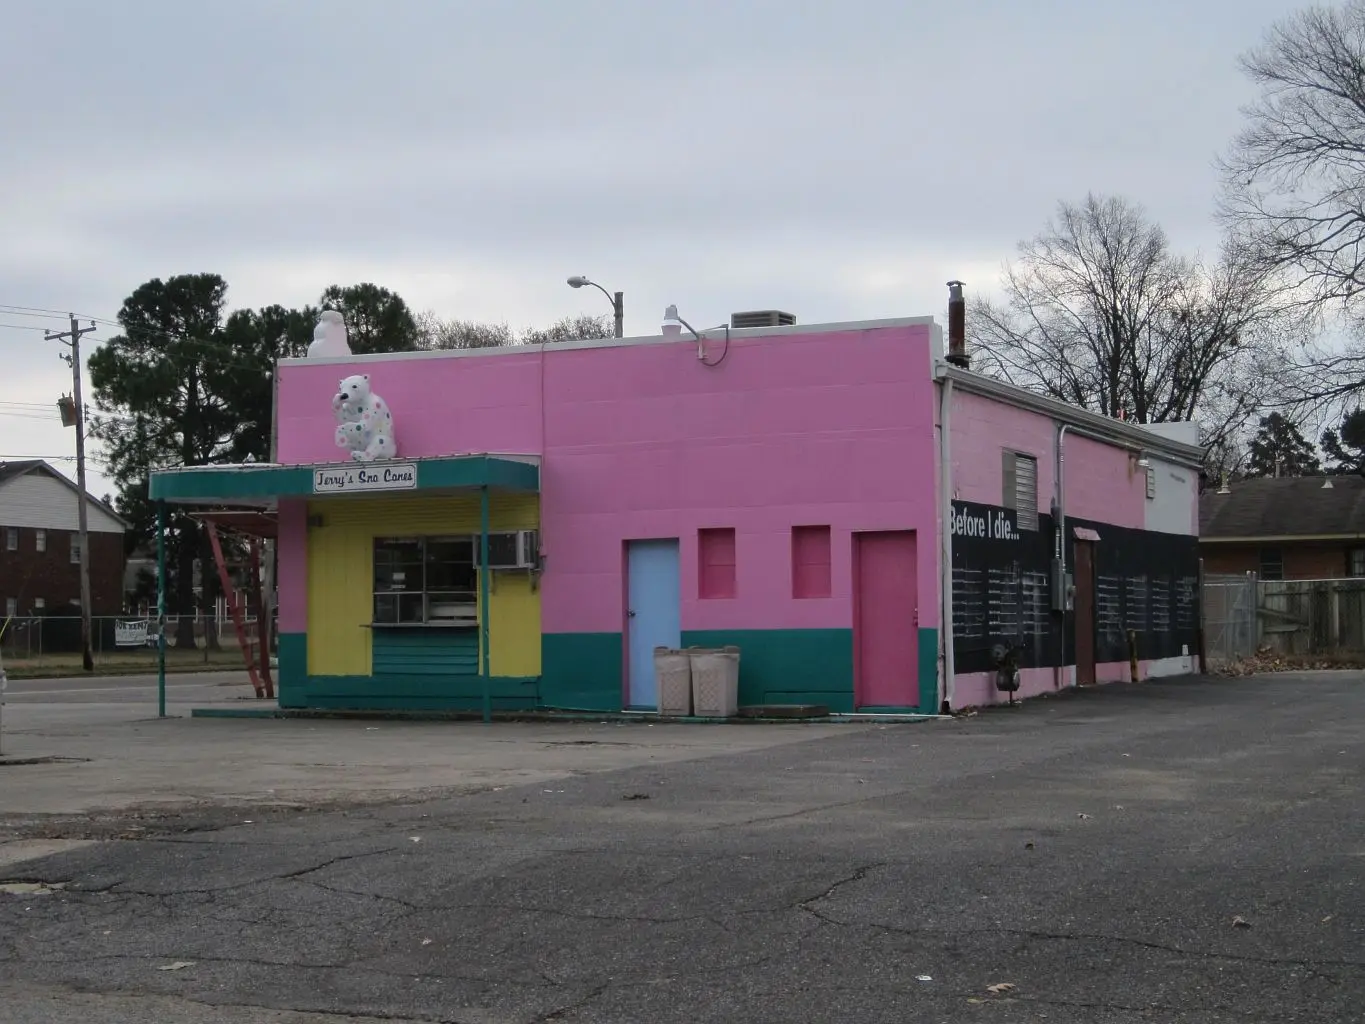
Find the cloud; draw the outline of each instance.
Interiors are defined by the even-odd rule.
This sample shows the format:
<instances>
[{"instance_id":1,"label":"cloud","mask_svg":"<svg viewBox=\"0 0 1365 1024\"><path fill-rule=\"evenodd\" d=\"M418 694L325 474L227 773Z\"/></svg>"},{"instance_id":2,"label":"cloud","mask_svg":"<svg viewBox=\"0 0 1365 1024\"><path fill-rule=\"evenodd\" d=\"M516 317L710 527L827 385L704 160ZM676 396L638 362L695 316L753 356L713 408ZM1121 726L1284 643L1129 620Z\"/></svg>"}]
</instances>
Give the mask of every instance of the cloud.
<instances>
[{"instance_id":1,"label":"cloud","mask_svg":"<svg viewBox=\"0 0 1365 1024\"><path fill-rule=\"evenodd\" d=\"M327 284L373 280L440 314L529 326L573 313L606 311L600 295L568 290L564 277L583 272L625 292L628 331L654 331L665 304L677 301L693 321L721 322L734 309L780 306L806 322L943 313L945 280L960 276L974 293L990 289L1017 240L1039 231L1059 199L1078 199L1091 189L1142 200L1182 248L1214 248L1212 157L1237 127L1237 106L1250 94L1233 61L1272 21L1298 5L1287 0L1153 0L1138 7L1088 3L931 5L882 0L796 5L786 0L696 0L671 6L627 0L506 0L493 4L408 0L382 5L360 0L240 0L220 6L149 0L130 6L83 0L21 0L7 5L0 59L14 88L0 94L0 302L114 316L124 296L147 278L210 270L227 277L234 305L312 302ZM8 397L67 390L65 370L36 332L0 328ZM8 449L70 448L69 431L3 416Z\"/></svg>"}]
</instances>

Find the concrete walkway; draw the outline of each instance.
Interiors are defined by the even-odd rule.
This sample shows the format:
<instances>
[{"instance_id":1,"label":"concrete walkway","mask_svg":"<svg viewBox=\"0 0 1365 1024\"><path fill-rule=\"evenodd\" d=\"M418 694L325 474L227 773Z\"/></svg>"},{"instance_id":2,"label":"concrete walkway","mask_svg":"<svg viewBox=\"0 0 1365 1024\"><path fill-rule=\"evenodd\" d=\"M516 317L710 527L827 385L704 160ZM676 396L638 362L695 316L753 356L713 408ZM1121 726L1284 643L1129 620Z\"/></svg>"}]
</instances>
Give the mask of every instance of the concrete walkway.
<instances>
[{"instance_id":1,"label":"concrete walkway","mask_svg":"<svg viewBox=\"0 0 1365 1024\"><path fill-rule=\"evenodd\" d=\"M520 785L545 784L576 775L756 750L873 727L851 724L679 725L635 723L511 723L240 719L190 719L190 707L258 707L265 703L251 698L242 673L171 681L168 717L158 720L154 677L29 681L12 684L4 716L3 753L9 759L46 762L0 766L0 825L60 818L99 816L127 810L162 813L198 807L313 807L412 799Z\"/></svg>"}]
</instances>

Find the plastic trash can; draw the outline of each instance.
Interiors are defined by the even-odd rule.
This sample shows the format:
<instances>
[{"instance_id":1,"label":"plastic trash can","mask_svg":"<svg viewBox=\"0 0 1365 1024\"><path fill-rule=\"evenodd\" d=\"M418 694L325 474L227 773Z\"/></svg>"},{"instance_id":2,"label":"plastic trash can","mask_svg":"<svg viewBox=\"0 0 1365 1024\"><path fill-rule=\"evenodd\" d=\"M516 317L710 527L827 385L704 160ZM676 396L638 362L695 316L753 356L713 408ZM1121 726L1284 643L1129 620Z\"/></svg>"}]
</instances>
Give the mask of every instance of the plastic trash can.
<instances>
[{"instance_id":1,"label":"plastic trash can","mask_svg":"<svg viewBox=\"0 0 1365 1024\"><path fill-rule=\"evenodd\" d=\"M699 717L722 718L734 717L738 709L738 685L740 650L736 645L722 648L693 648L688 651L691 663L692 701L695 715Z\"/></svg>"},{"instance_id":2,"label":"plastic trash can","mask_svg":"<svg viewBox=\"0 0 1365 1024\"><path fill-rule=\"evenodd\" d=\"M692 716L693 699L691 670L691 660L686 652L661 646L654 649L654 661L658 698L658 714L666 716L683 717Z\"/></svg>"}]
</instances>

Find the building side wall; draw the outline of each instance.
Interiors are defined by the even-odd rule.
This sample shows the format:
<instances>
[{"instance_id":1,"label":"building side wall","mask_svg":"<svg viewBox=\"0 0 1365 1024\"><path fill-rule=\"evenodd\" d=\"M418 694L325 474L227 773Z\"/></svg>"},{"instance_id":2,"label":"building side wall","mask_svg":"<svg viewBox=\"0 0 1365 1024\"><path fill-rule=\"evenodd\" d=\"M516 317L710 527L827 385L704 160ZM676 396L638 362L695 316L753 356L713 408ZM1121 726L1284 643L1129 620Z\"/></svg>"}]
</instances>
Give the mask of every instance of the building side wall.
<instances>
[{"instance_id":1,"label":"building side wall","mask_svg":"<svg viewBox=\"0 0 1365 1024\"><path fill-rule=\"evenodd\" d=\"M46 551L37 551L37 529L25 527L0 527L0 616L12 598L18 616L35 614L35 600L42 599L42 615L79 615L80 587L79 565L71 560L72 545L78 535L75 531L46 529ZM90 533L91 613L97 616L116 616L123 608L124 538L120 533ZM17 551L8 551L6 541L6 529L18 530Z\"/></svg>"},{"instance_id":2,"label":"building side wall","mask_svg":"<svg viewBox=\"0 0 1365 1024\"><path fill-rule=\"evenodd\" d=\"M1284 580L1331 579L1346 577L1349 565L1349 552L1356 547L1365 547L1365 541L1358 545L1338 542L1290 542L1273 545L1223 543L1204 543L1200 548L1205 574L1237 574L1261 572L1261 554L1263 547L1277 547L1281 554Z\"/></svg>"},{"instance_id":3,"label":"building side wall","mask_svg":"<svg viewBox=\"0 0 1365 1024\"><path fill-rule=\"evenodd\" d=\"M440 684L429 679L393 678L397 655L380 663L376 656L376 631L371 629L373 590L373 544L376 537L479 533L480 505L476 494L449 497L357 498L285 504L280 515L280 598L281 699L286 705L363 703L373 707L372 697L379 696L391 707L447 703L463 695L441 692ZM521 680L540 675L540 595L528 573L495 571L489 595L489 637L491 676ZM490 504L492 531L538 529L539 505L535 495L497 495ZM410 649L419 638L426 647L418 653L429 662L448 657L463 639L453 632L421 630L399 639Z\"/></svg>"},{"instance_id":4,"label":"building side wall","mask_svg":"<svg viewBox=\"0 0 1365 1024\"><path fill-rule=\"evenodd\" d=\"M1016 537L953 537L954 705L965 706L1002 702L1009 698L994 687L992 648L999 644L1018 644L1023 697L1074 682L1075 615L1054 613L1052 568L1058 537L1054 515L1058 423L1048 416L990 398L958 392L952 396L951 429L952 484L955 508L981 523L1006 514L1016 498L1006 495L1005 452L1023 453L1037 459L1038 531L1021 529ZM1068 432L1062 441L1066 560L1074 573L1077 527L1099 537L1096 547L1096 681L1130 677L1129 633L1136 635L1141 673L1162 674L1187 663L1198 645L1197 472L1151 456ZM1147 468L1137 464L1142 456L1150 461L1155 485L1149 498Z\"/></svg>"},{"instance_id":5,"label":"building side wall","mask_svg":"<svg viewBox=\"0 0 1365 1024\"><path fill-rule=\"evenodd\" d=\"M563 706L621 707L626 616L624 578L626 544L633 539L676 538L680 548L680 614L684 641L735 642L742 646L741 687L750 703L801 693L835 696L841 711L852 707L853 543L860 531L917 531L918 628L927 632L919 647L935 651L939 626L930 323L773 336L709 340L705 366L693 341L491 354L476 357L286 366L281 376L281 461L296 463L335 460L331 396L347 368L366 373L393 411L401 456L420 457L483 451L542 455L542 701ZM830 527L831 585L828 597L794 597L792 529L801 526ZM736 584L733 598L709 599L699 595L698 531L710 528L735 530ZM347 666L364 660L360 640L342 643ZM920 704L919 680L911 680L904 699L909 706ZM914 628L915 609L906 609L907 628Z\"/></svg>"},{"instance_id":6,"label":"building side wall","mask_svg":"<svg viewBox=\"0 0 1365 1024\"><path fill-rule=\"evenodd\" d=\"M79 527L78 491L43 471L30 471L0 485L0 525L77 532ZM92 502L87 502L87 527L89 532L123 535L124 525Z\"/></svg>"}]
</instances>

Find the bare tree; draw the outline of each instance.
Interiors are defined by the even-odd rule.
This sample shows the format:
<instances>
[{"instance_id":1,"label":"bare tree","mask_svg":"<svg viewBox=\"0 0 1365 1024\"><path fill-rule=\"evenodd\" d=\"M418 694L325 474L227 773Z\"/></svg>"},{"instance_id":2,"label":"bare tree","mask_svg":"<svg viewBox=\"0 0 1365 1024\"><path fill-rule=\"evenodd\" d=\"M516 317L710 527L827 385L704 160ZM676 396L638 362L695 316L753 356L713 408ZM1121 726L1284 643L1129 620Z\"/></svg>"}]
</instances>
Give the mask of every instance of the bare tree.
<instances>
[{"instance_id":1,"label":"bare tree","mask_svg":"<svg viewBox=\"0 0 1365 1024\"><path fill-rule=\"evenodd\" d=\"M416 318L423 337L422 348L435 350L472 349L521 345L530 345L579 340L592 340L614 336L614 326L606 316L588 316L566 317L545 328L528 328L519 334L505 323L485 323L455 319L443 320L433 312L427 312Z\"/></svg>"},{"instance_id":2,"label":"bare tree","mask_svg":"<svg viewBox=\"0 0 1365 1024\"><path fill-rule=\"evenodd\" d=\"M1271 377L1262 370L1276 358L1275 342L1283 311L1267 278L1229 254L1214 267L1173 253L1163 230L1149 219L1141 207L1120 198L1090 195L1079 205L1060 203L1057 216L1038 237L1020 244L1018 259L1004 268L1002 302L978 301L970 321L983 369L1012 382L1101 413L1145 423L1198 420L1204 428L1204 443L1213 445L1242 430L1264 403Z\"/></svg>"},{"instance_id":3,"label":"bare tree","mask_svg":"<svg viewBox=\"0 0 1365 1024\"><path fill-rule=\"evenodd\" d=\"M1294 15L1272 27L1262 45L1241 57L1242 70L1262 90L1258 99L1244 110L1245 124L1222 161L1225 191L1220 211L1249 255L1265 270L1281 273L1303 303L1318 309L1334 305L1359 319L1361 293L1365 286L1365 1L1353 0L1338 8L1316 7Z\"/></svg>"}]
</instances>

